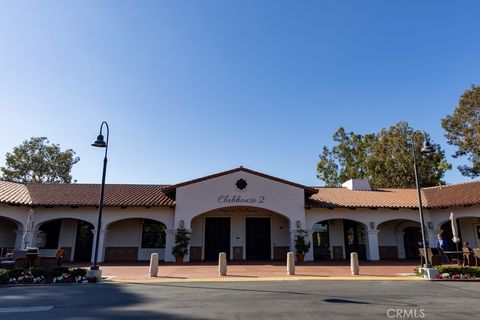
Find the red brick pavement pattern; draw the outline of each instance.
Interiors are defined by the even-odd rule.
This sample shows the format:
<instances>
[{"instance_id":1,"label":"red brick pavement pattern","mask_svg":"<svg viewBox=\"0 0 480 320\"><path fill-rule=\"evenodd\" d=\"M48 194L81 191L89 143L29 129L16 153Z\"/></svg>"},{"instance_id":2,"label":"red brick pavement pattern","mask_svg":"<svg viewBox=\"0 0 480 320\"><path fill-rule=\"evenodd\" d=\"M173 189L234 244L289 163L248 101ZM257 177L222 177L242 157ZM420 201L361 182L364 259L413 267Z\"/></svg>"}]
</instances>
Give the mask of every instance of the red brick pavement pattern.
<instances>
[{"instance_id":1,"label":"red brick pavement pattern","mask_svg":"<svg viewBox=\"0 0 480 320\"><path fill-rule=\"evenodd\" d=\"M170 263L161 263L159 266L158 277L169 279L189 279L212 278L218 277L218 266L213 263L186 263L183 265L178 265ZM258 262L253 263L249 262L235 262L228 265L228 277L244 278L277 277L286 277L286 267L285 263L277 262L268 262L264 263ZM412 274L417 262L411 261L392 261L370 262L360 262L360 275L366 276L389 277L403 277L407 274ZM308 263L296 266L296 276L333 277L345 277L352 276L348 262L342 261L328 261L330 262ZM115 280L123 280L148 279L149 268L147 263L104 263L101 267L104 276L109 277L114 277ZM74 264L77 266L87 267L86 263L82 265Z\"/></svg>"}]
</instances>

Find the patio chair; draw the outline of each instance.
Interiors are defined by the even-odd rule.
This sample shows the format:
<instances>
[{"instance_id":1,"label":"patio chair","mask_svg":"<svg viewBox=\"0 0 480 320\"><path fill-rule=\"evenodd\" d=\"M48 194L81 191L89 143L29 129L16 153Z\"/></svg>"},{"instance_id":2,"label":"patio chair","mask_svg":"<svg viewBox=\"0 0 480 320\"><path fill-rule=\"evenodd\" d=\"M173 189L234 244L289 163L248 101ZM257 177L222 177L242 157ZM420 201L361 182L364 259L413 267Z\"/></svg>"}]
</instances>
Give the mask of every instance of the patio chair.
<instances>
[{"instance_id":1,"label":"patio chair","mask_svg":"<svg viewBox=\"0 0 480 320\"><path fill-rule=\"evenodd\" d=\"M433 265L441 265L442 256L439 254L435 254L433 253L431 248L427 248L427 252L429 260L429 262ZM420 264L422 267L425 263L424 250L423 248L419 248Z\"/></svg>"},{"instance_id":2,"label":"patio chair","mask_svg":"<svg viewBox=\"0 0 480 320\"><path fill-rule=\"evenodd\" d=\"M12 257L10 257L6 259L2 259L0 262L0 268L4 268L8 269L15 268L16 266L16 262L18 259L18 264L21 265L23 260L27 261L27 254L26 256L27 251L25 250L14 250L11 256Z\"/></svg>"},{"instance_id":3,"label":"patio chair","mask_svg":"<svg viewBox=\"0 0 480 320\"><path fill-rule=\"evenodd\" d=\"M474 255L476 266L480 266L480 248L479 248L472 250L474 251Z\"/></svg>"},{"instance_id":4,"label":"patio chair","mask_svg":"<svg viewBox=\"0 0 480 320\"><path fill-rule=\"evenodd\" d=\"M467 247L465 247L462 249L463 253L463 265L466 266L479 266L480 264L480 257L476 254L480 254L480 252L478 253L474 251L480 249L471 250Z\"/></svg>"},{"instance_id":5,"label":"patio chair","mask_svg":"<svg viewBox=\"0 0 480 320\"><path fill-rule=\"evenodd\" d=\"M56 256L40 256L38 257L36 262L36 266L44 268L49 268L57 266L61 266L62 263L64 250L62 249L57 249L55 255Z\"/></svg>"}]
</instances>

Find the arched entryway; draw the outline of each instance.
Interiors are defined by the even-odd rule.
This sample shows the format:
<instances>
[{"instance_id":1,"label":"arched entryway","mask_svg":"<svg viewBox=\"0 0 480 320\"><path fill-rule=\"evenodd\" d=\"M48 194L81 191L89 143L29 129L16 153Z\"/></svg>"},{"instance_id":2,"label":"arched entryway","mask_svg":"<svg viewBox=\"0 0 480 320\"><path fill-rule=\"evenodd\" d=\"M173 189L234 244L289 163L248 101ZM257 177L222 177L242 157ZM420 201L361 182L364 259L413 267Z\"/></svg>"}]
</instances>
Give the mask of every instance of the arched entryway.
<instances>
[{"instance_id":1,"label":"arched entryway","mask_svg":"<svg viewBox=\"0 0 480 320\"><path fill-rule=\"evenodd\" d=\"M402 259L418 259L418 242L421 241L420 224L414 220L402 219L393 219L381 223L376 227L379 230L378 237L379 255L381 260Z\"/></svg>"},{"instance_id":2,"label":"arched entryway","mask_svg":"<svg viewBox=\"0 0 480 320\"><path fill-rule=\"evenodd\" d=\"M21 247L21 236L22 238L21 232L22 232L20 223L11 219L4 217L0 217L0 257L2 257L7 253L11 252L15 247Z\"/></svg>"},{"instance_id":3,"label":"arched entryway","mask_svg":"<svg viewBox=\"0 0 480 320\"><path fill-rule=\"evenodd\" d=\"M287 253L290 249L290 226L289 219L277 213L265 209L253 207L239 207L216 209L199 215L193 218L191 222L192 230L190 248L190 261L206 260L217 261L219 252L226 252L229 260L260 260L285 259Z\"/></svg>"},{"instance_id":4,"label":"arched entryway","mask_svg":"<svg viewBox=\"0 0 480 320\"><path fill-rule=\"evenodd\" d=\"M166 226L163 222L151 219L132 218L114 221L106 226L107 234L105 242L104 261L142 261L149 260L152 253L159 253L159 260L164 260L165 256L166 234Z\"/></svg>"},{"instance_id":5,"label":"arched entryway","mask_svg":"<svg viewBox=\"0 0 480 320\"><path fill-rule=\"evenodd\" d=\"M360 222L352 220L339 218L337 219L321 220L312 225L312 243L314 260L321 260L330 259L339 260L349 258L351 253L354 252L358 253L359 259L367 259L367 248L366 225Z\"/></svg>"},{"instance_id":6,"label":"arched entryway","mask_svg":"<svg viewBox=\"0 0 480 320\"><path fill-rule=\"evenodd\" d=\"M64 261L87 262L91 261L93 242L93 232L94 226L90 223L86 221L78 219L65 218L47 221L37 225L34 240L42 255L54 256L57 249L64 249L63 257Z\"/></svg>"}]
</instances>

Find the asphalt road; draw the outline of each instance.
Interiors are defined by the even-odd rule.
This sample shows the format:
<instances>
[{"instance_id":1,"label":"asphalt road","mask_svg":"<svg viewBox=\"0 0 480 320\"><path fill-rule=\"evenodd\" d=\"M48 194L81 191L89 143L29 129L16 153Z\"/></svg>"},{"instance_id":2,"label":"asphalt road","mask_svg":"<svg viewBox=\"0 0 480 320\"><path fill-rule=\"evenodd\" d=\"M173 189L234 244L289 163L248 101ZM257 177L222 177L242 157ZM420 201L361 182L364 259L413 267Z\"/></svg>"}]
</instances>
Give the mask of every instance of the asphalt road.
<instances>
[{"instance_id":1,"label":"asphalt road","mask_svg":"<svg viewBox=\"0 0 480 320\"><path fill-rule=\"evenodd\" d=\"M0 319L30 320L55 319L83 320L88 319L270 319L448 319L476 319L480 313L480 282L376 281L281 281L275 282L186 283L150 284L103 284L0 287Z\"/></svg>"}]
</instances>

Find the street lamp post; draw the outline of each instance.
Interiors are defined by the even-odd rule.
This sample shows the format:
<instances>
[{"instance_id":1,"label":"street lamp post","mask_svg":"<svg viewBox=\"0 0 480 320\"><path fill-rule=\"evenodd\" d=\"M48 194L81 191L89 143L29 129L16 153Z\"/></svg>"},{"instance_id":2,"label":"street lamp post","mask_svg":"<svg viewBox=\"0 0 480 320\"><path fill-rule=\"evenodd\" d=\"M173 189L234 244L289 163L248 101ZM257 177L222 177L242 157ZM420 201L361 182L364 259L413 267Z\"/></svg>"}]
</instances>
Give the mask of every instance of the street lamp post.
<instances>
[{"instance_id":1,"label":"street lamp post","mask_svg":"<svg viewBox=\"0 0 480 320\"><path fill-rule=\"evenodd\" d=\"M420 187L418 169L415 148L415 135L419 133L423 135L423 140L424 140L422 148L420 153L427 154L432 154L433 150L428 137L424 131L414 131L410 137L414 166L415 179L418 201L421 230L425 262L424 268L430 268L427 246L427 240L426 236L424 218L422 202L421 189Z\"/></svg>"},{"instance_id":2,"label":"street lamp post","mask_svg":"<svg viewBox=\"0 0 480 320\"><path fill-rule=\"evenodd\" d=\"M109 136L109 127L107 122L103 121L100 127L100 132L96 140L92 145L92 146L96 147L105 148L105 153L103 165L103 169L101 189L100 195L96 233L95 249L93 265L91 266L90 270L99 270L98 261L99 240L101 227L102 215L104 200L105 183L107 163L108 146ZM102 131L104 124L106 128L106 143L103 136Z\"/></svg>"}]
</instances>

